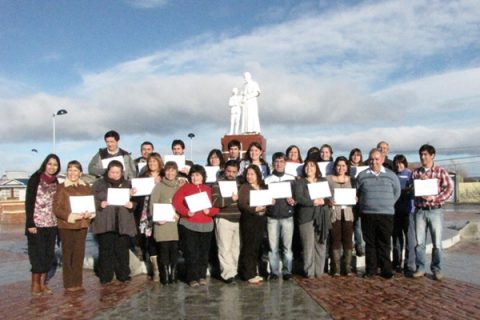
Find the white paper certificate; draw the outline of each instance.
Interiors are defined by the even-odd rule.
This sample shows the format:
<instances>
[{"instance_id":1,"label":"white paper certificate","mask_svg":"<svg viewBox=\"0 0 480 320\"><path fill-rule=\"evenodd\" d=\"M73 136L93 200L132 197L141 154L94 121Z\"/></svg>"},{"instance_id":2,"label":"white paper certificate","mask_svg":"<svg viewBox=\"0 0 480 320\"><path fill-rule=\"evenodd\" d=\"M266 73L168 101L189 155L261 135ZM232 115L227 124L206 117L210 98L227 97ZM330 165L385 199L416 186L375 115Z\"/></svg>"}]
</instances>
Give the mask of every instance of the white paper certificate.
<instances>
[{"instance_id":1,"label":"white paper certificate","mask_svg":"<svg viewBox=\"0 0 480 320\"><path fill-rule=\"evenodd\" d=\"M238 191L237 182L234 180L230 181L220 181L218 182L220 190L221 196L224 198L232 197L233 194L238 194Z\"/></svg>"},{"instance_id":2,"label":"white paper certificate","mask_svg":"<svg viewBox=\"0 0 480 320\"><path fill-rule=\"evenodd\" d=\"M264 206L268 205L272 205L273 199L271 194L269 190L250 190L250 207Z\"/></svg>"},{"instance_id":3,"label":"white paper certificate","mask_svg":"<svg viewBox=\"0 0 480 320\"><path fill-rule=\"evenodd\" d=\"M322 174L322 177L326 177L327 175L331 175L334 173L333 162L331 161L323 161L321 162L317 162L317 163Z\"/></svg>"},{"instance_id":4,"label":"white paper certificate","mask_svg":"<svg viewBox=\"0 0 480 320\"><path fill-rule=\"evenodd\" d=\"M174 208L171 204L159 203L154 203L153 206L153 220L154 222L161 221L174 222L175 220L175 212Z\"/></svg>"},{"instance_id":5,"label":"white paper certificate","mask_svg":"<svg viewBox=\"0 0 480 320\"><path fill-rule=\"evenodd\" d=\"M137 165L138 169L138 173L142 172L142 170L145 166L146 168L147 162L139 162Z\"/></svg>"},{"instance_id":6,"label":"white paper certificate","mask_svg":"<svg viewBox=\"0 0 480 320\"><path fill-rule=\"evenodd\" d=\"M290 182L274 182L276 183L272 183L268 184L268 189L271 193L271 197L275 199L290 198L292 197L292 193L291 184Z\"/></svg>"},{"instance_id":7,"label":"white paper certificate","mask_svg":"<svg viewBox=\"0 0 480 320\"><path fill-rule=\"evenodd\" d=\"M93 213L97 210L95 210L94 196L90 195L91 196L69 196L70 205L72 214L73 213L81 213L88 212Z\"/></svg>"},{"instance_id":8,"label":"white paper certificate","mask_svg":"<svg viewBox=\"0 0 480 320\"><path fill-rule=\"evenodd\" d=\"M414 180L414 189L415 195L416 197L425 196L433 196L438 195L438 179L434 178L436 179L427 179L423 180L417 179Z\"/></svg>"},{"instance_id":9,"label":"white paper certificate","mask_svg":"<svg viewBox=\"0 0 480 320\"><path fill-rule=\"evenodd\" d=\"M133 178L132 181L132 189L135 188L137 192L136 192L134 196L136 197L141 196L149 196L152 192L152 191L155 186L155 178L153 177L150 177L146 178Z\"/></svg>"},{"instance_id":10,"label":"white paper certificate","mask_svg":"<svg viewBox=\"0 0 480 320\"><path fill-rule=\"evenodd\" d=\"M108 188L107 195L107 201L108 205L114 205L123 206L130 201L130 189L128 188Z\"/></svg>"},{"instance_id":11,"label":"white paper certificate","mask_svg":"<svg viewBox=\"0 0 480 320\"><path fill-rule=\"evenodd\" d=\"M164 159L165 163L169 162L170 161L174 162L177 164L179 172L181 170L185 167L185 155L165 155Z\"/></svg>"},{"instance_id":12,"label":"white paper certificate","mask_svg":"<svg viewBox=\"0 0 480 320\"><path fill-rule=\"evenodd\" d=\"M368 166L360 166L356 167L351 167L350 172L350 176L355 177L355 178L362 172L368 169L370 167Z\"/></svg>"},{"instance_id":13,"label":"white paper certificate","mask_svg":"<svg viewBox=\"0 0 480 320\"><path fill-rule=\"evenodd\" d=\"M289 174L293 176L301 176L302 174L302 172L303 164L299 163L291 162L286 162L285 171L285 173Z\"/></svg>"},{"instance_id":14,"label":"white paper certificate","mask_svg":"<svg viewBox=\"0 0 480 320\"><path fill-rule=\"evenodd\" d=\"M196 194L188 196L185 197L185 200L190 211L192 212L196 212L201 211L205 209L211 208L212 206L211 202L208 196L207 192L201 192Z\"/></svg>"},{"instance_id":15,"label":"white paper certificate","mask_svg":"<svg viewBox=\"0 0 480 320\"><path fill-rule=\"evenodd\" d=\"M326 181L322 181L324 182L311 183L307 184L310 196L312 200L319 198L327 198L331 197L331 193L328 182Z\"/></svg>"},{"instance_id":16,"label":"white paper certificate","mask_svg":"<svg viewBox=\"0 0 480 320\"><path fill-rule=\"evenodd\" d=\"M356 189L354 188L335 188L334 191L334 200L337 206L338 205L355 205L356 203Z\"/></svg>"},{"instance_id":17,"label":"white paper certificate","mask_svg":"<svg viewBox=\"0 0 480 320\"><path fill-rule=\"evenodd\" d=\"M122 163L123 167L125 168L124 160L123 156L117 156L113 157L100 160L102 161L102 167L105 169L107 169L110 162L114 160L116 160Z\"/></svg>"},{"instance_id":18,"label":"white paper certificate","mask_svg":"<svg viewBox=\"0 0 480 320\"><path fill-rule=\"evenodd\" d=\"M213 183L217 181L217 174L220 169L220 167L218 166L205 166L206 174L207 174L206 183Z\"/></svg>"}]
</instances>

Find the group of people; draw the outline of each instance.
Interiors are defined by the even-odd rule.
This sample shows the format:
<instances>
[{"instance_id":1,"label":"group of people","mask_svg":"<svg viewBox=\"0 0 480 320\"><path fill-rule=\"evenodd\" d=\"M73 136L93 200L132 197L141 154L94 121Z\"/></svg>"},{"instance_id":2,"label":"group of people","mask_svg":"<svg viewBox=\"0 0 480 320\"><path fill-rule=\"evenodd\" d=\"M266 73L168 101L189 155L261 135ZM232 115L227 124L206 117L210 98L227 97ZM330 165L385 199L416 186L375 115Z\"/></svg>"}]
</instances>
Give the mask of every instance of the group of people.
<instances>
[{"instance_id":1,"label":"group of people","mask_svg":"<svg viewBox=\"0 0 480 320\"><path fill-rule=\"evenodd\" d=\"M96 272L102 284L110 283L115 278L123 283L130 280L129 251L137 251L148 265L151 278L164 284L176 282L179 251L184 256L184 280L192 287L207 285L207 268L218 263L220 277L228 284L240 279L255 284L281 277L286 281L292 278L293 265L299 263L305 277L312 278L327 274L352 276L352 254L366 257L365 279L379 274L390 279L396 271L412 277L423 277L426 272L425 250L427 230L431 233L433 245L431 268L435 279L441 280L443 204L452 194L453 184L446 170L434 163L436 151L433 146L426 144L419 149L421 167L411 171L404 155L396 155L393 160L388 159L388 144L382 141L370 151L365 162L359 149L353 149L348 157L340 156L334 159L331 145L310 148L303 162L299 147L292 145L283 152L273 152L271 165L264 160L262 144L251 142L242 158L240 141L233 140L228 144L229 153L226 161L221 150L215 149L208 154L205 166L186 161L183 168L173 161L164 162L150 141L141 144L141 157L133 159L129 153L119 147L120 134L112 130L104 135L106 148L101 148L89 163L88 172L94 178L92 186L83 179L82 165L76 160L68 162L65 181L59 184L60 160L55 154L48 155L37 172L32 175L28 183L25 207L29 258L32 266L32 295L51 292L46 285L46 276L52 265L57 234L62 245L64 287L69 292L82 290L82 271L87 231L90 227L98 243L99 252ZM253 204L255 191L271 189L278 183L289 183L291 194L261 205ZM72 213L71 196L93 196L95 210ZM138 177L153 178L154 186L150 194L137 196L131 180ZM434 180L438 188L432 194L415 196L414 180ZM129 199L123 204L108 203L111 189L128 189ZM338 189L348 189L356 194L353 204L337 203L334 195ZM211 205L194 212L188 199L203 192ZM156 204L171 206L174 213L172 219L154 219ZM333 197L312 196L313 187L322 181L327 183ZM173 155L184 155L185 144L180 140L174 140L171 147ZM207 179L206 167L219 167L215 179ZM237 186L228 194L222 189L223 181ZM295 173L285 170L293 164Z\"/></svg>"}]
</instances>

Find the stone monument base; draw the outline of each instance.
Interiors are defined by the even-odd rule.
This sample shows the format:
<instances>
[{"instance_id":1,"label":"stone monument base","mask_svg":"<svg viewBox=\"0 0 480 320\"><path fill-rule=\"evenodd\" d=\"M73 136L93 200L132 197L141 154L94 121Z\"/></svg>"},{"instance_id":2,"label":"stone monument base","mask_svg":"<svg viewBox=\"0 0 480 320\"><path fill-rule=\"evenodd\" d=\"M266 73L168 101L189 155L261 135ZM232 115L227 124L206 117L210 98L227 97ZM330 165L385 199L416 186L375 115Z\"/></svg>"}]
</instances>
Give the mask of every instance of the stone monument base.
<instances>
[{"instance_id":1,"label":"stone monument base","mask_svg":"<svg viewBox=\"0 0 480 320\"><path fill-rule=\"evenodd\" d=\"M263 150L262 156L265 160L266 150L266 139L260 134L248 134L230 135L226 134L221 140L222 150L225 160L228 159L229 152L228 151L228 143L233 140L238 140L241 145L241 149L240 149L242 160L244 157L247 149L252 142L257 142L261 145Z\"/></svg>"}]
</instances>

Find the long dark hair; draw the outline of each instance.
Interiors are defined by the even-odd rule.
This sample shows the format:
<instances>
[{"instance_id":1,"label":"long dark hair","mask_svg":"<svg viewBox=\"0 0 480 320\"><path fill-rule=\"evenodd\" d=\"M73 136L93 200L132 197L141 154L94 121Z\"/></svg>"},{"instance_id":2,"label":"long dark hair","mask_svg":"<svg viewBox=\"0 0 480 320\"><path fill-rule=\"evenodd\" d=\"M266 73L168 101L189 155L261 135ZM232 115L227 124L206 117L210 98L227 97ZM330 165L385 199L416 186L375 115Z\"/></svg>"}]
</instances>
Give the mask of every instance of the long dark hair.
<instances>
[{"instance_id":1,"label":"long dark hair","mask_svg":"<svg viewBox=\"0 0 480 320\"><path fill-rule=\"evenodd\" d=\"M253 170L255 174L257 179L257 183L260 187L262 189L266 188L264 181L262 177L262 173L260 169L257 165L253 164L251 164L245 169L244 176L245 182L248 183L246 178L248 170Z\"/></svg>"},{"instance_id":2,"label":"long dark hair","mask_svg":"<svg viewBox=\"0 0 480 320\"><path fill-rule=\"evenodd\" d=\"M298 146L294 145L290 145L286 150L285 155L286 153L287 158L289 158L289 154L292 149L296 149L298 152L298 160L300 163L303 162L300 150Z\"/></svg>"},{"instance_id":3,"label":"long dark hair","mask_svg":"<svg viewBox=\"0 0 480 320\"><path fill-rule=\"evenodd\" d=\"M40 167L37 171L38 174L43 173L45 172L47 164L48 163L50 159L54 159L57 161L58 165L57 171L53 174L56 175L60 172L61 168L61 165L59 157L55 154L52 153L52 154L47 155L47 156L42 163Z\"/></svg>"},{"instance_id":4,"label":"long dark hair","mask_svg":"<svg viewBox=\"0 0 480 320\"><path fill-rule=\"evenodd\" d=\"M334 175L337 175L337 171L336 168L338 163L342 161L344 161L346 164L347 168L346 175L348 175L350 171L350 164L347 158L343 156L340 156L336 158L334 164Z\"/></svg>"},{"instance_id":5,"label":"long dark hair","mask_svg":"<svg viewBox=\"0 0 480 320\"><path fill-rule=\"evenodd\" d=\"M212 166L212 165L210 161L210 157L215 154L219 159L220 163L220 167L222 170L225 166L225 161L222 153L223 152L218 149L212 149L209 153L207 157L207 166Z\"/></svg>"},{"instance_id":6,"label":"long dark hair","mask_svg":"<svg viewBox=\"0 0 480 320\"><path fill-rule=\"evenodd\" d=\"M302 177L307 178L306 169L307 164L309 163L313 163L316 169L316 173L315 178L318 179L322 177L322 174L320 169L316 160L307 158L307 160L305 160L302 170Z\"/></svg>"}]
</instances>

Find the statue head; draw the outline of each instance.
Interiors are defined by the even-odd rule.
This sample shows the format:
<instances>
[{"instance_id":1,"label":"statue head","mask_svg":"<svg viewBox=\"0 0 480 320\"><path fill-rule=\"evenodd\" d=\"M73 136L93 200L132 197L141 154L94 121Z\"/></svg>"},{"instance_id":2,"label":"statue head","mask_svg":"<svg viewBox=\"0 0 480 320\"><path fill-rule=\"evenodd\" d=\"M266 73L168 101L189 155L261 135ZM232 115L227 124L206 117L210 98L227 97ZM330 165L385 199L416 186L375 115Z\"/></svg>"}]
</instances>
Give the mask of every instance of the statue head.
<instances>
[{"instance_id":1,"label":"statue head","mask_svg":"<svg viewBox=\"0 0 480 320\"><path fill-rule=\"evenodd\" d=\"M244 75L244 80L248 82L252 79L252 77L250 73L249 72L245 72Z\"/></svg>"}]
</instances>

